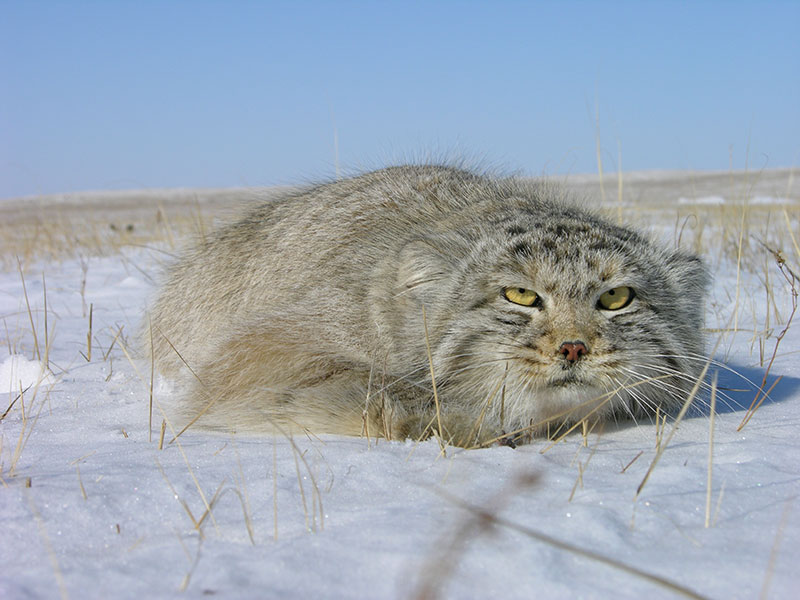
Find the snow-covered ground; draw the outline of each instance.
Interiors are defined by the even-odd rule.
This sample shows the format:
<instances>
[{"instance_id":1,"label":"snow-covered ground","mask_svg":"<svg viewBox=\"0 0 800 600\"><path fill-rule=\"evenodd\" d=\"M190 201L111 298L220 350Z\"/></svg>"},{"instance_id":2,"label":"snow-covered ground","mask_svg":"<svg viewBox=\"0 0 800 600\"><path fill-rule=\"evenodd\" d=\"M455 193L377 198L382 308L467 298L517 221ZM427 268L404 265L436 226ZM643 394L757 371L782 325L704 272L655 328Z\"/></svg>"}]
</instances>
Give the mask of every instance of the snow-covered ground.
<instances>
[{"instance_id":1,"label":"snow-covered ground","mask_svg":"<svg viewBox=\"0 0 800 600\"><path fill-rule=\"evenodd\" d=\"M682 197L678 199L678 204L692 204L721 205L727 202L726 198L719 196L702 196L704 197L690 198ZM777 198L769 196L755 196L748 199L749 205L770 205L793 204L795 200L787 198Z\"/></svg>"},{"instance_id":2,"label":"snow-covered ground","mask_svg":"<svg viewBox=\"0 0 800 600\"><path fill-rule=\"evenodd\" d=\"M57 263L23 262L24 283L16 264L0 273L0 443L0 598L216 597L227 598L615 598L703 596L713 598L800 598L800 435L800 325L791 326L781 340L765 386L782 377L744 428L738 430L791 311L791 291L770 254L754 244L738 281L735 254L720 251L724 237L705 239L716 278L707 310L708 341L720 366L709 490L709 393L702 395L703 408L683 420L671 440L672 424L625 423L583 436L579 432L554 445L544 439L518 448L448 449L444 456L435 441L416 443L328 436L284 438L230 437L190 429L171 445L169 429L159 450L161 420L158 405L169 393L156 385L154 416L149 428L150 368L138 361L135 337L164 254L130 246L111 256L86 256ZM658 441L667 446L637 497L637 491L656 458ZM795 270L799 258L790 245L782 249ZM674 215L664 217L663 232L673 232ZM786 230L780 208L774 222ZM87 342L91 317L91 357Z\"/></svg>"}]
</instances>

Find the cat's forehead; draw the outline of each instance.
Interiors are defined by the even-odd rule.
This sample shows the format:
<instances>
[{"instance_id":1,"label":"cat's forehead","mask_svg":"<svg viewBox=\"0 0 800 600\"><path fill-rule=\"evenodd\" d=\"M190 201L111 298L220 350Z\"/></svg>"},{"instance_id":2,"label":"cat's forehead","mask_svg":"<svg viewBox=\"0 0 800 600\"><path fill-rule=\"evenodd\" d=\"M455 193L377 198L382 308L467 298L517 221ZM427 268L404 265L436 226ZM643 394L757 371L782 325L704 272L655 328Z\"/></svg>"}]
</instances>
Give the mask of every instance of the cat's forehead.
<instances>
[{"instance_id":1,"label":"cat's forehead","mask_svg":"<svg viewBox=\"0 0 800 600\"><path fill-rule=\"evenodd\" d=\"M507 224L502 236L508 246L518 254L525 255L543 254L565 259L585 257L600 261L608 255L633 257L642 247L644 241L638 234L626 229L609 225L600 221L569 219L543 219Z\"/></svg>"},{"instance_id":2,"label":"cat's forehead","mask_svg":"<svg viewBox=\"0 0 800 600\"><path fill-rule=\"evenodd\" d=\"M500 260L529 279L549 288L601 285L605 282L614 282L634 276L640 263L649 259L642 252L642 240L638 235L623 228L608 226L601 222L583 221L568 219L531 220L506 223L502 233L503 243L500 248Z\"/></svg>"}]
</instances>

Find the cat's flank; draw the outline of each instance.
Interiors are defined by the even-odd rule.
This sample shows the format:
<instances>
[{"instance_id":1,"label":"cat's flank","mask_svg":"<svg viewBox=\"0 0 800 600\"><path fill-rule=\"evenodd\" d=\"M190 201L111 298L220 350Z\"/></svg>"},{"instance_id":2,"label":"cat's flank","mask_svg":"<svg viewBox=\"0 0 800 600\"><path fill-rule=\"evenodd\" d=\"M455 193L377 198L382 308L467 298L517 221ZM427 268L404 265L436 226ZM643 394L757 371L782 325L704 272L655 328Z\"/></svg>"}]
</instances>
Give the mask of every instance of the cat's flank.
<instances>
[{"instance_id":1,"label":"cat's flank","mask_svg":"<svg viewBox=\"0 0 800 600\"><path fill-rule=\"evenodd\" d=\"M402 166L295 192L257 207L239 221L223 227L185 254L170 270L150 316L155 367L181 389L185 423L202 413L198 424L235 431L299 431L407 438L435 434L462 446L523 438L576 421L638 416L681 404L689 393L702 366L702 304L708 275L699 257L661 246L630 229L612 224L561 199L556 188L520 180L486 177L448 167Z\"/></svg>"}]
</instances>

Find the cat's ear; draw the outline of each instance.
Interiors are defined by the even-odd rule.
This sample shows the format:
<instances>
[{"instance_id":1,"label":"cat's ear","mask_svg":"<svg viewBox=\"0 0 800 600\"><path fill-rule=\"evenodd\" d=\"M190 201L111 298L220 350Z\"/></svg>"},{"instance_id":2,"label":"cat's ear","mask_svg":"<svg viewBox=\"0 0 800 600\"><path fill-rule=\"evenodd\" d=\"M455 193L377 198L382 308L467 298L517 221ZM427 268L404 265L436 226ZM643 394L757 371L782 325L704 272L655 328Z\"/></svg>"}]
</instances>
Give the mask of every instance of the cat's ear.
<instances>
[{"instance_id":1,"label":"cat's ear","mask_svg":"<svg viewBox=\"0 0 800 600\"><path fill-rule=\"evenodd\" d=\"M423 294L427 291L432 289L454 269L451 261L435 241L427 239L419 239L411 242L402 248L399 258L399 268L397 274L397 282L400 292L412 290Z\"/></svg>"},{"instance_id":2,"label":"cat's ear","mask_svg":"<svg viewBox=\"0 0 800 600\"><path fill-rule=\"evenodd\" d=\"M671 271L675 274L677 280L682 290L684 296L688 299L700 301L704 295L707 288L710 282L710 276L707 268L702 259L695 255L681 250L672 253L668 260Z\"/></svg>"}]
</instances>

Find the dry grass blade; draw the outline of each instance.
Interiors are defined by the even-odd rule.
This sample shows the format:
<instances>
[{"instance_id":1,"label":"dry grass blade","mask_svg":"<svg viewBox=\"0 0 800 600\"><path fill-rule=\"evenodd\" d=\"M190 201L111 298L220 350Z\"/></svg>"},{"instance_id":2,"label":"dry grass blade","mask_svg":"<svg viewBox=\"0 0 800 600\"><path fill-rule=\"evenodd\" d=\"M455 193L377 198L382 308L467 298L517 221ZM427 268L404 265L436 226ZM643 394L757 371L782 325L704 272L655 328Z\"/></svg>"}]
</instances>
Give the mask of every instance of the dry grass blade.
<instances>
[{"instance_id":1,"label":"dry grass blade","mask_svg":"<svg viewBox=\"0 0 800 600\"><path fill-rule=\"evenodd\" d=\"M421 572L418 584L415 591L410 596L416 600L433 600L441 595L441 590L452 576L469 541L474 540L479 534L486 533L491 524L482 519L462 519L458 525L443 536L441 542L434 545L439 551L434 560L426 562ZM515 492L528 488L536 484L539 478L538 474L528 474L517 478L516 481L510 482L486 502L484 510L498 512L504 508ZM457 505L461 505L461 500L451 496L442 490L434 488L434 492Z\"/></svg>"},{"instance_id":2,"label":"dry grass blade","mask_svg":"<svg viewBox=\"0 0 800 600\"><path fill-rule=\"evenodd\" d=\"M370 422L369 413L369 404L372 388L372 383L373 379L375 362L373 357L370 367L364 407L362 414L362 436L366 436L368 449L371 447L370 434L370 430L369 426ZM376 444L377 442L377 431L376 433Z\"/></svg>"},{"instance_id":3,"label":"dry grass blade","mask_svg":"<svg viewBox=\"0 0 800 600\"><path fill-rule=\"evenodd\" d=\"M759 241L765 249L772 253L777 263L779 270L790 287L791 304L792 308L785 326L776 338L774 349L763 377L761 385L749 407L742 421L736 431L741 431L746 425L781 378L780 376L765 393L764 387L776 357L780 344L790 327L798 308L798 284L800 284L800 276L791 269L780 251L773 249Z\"/></svg>"},{"instance_id":4,"label":"dry grass blade","mask_svg":"<svg viewBox=\"0 0 800 600\"><path fill-rule=\"evenodd\" d=\"M239 453L238 446L234 446L237 461L238 471L238 479L237 483L241 488L242 492L240 493L238 489L234 490L240 498L242 505L247 529L252 545L255 545L255 540L253 530L249 497L246 480Z\"/></svg>"},{"instance_id":5,"label":"dry grass blade","mask_svg":"<svg viewBox=\"0 0 800 600\"><path fill-rule=\"evenodd\" d=\"M490 513L483 512L480 508L474 507L462 502L462 507L479 517L500 526L513 530L554 547L625 572L683 596L699 600L703 600L705 597L680 584L612 559L602 554L593 552L557 539L527 527L518 524Z\"/></svg>"},{"instance_id":6,"label":"dry grass blade","mask_svg":"<svg viewBox=\"0 0 800 600\"><path fill-rule=\"evenodd\" d=\"M657 451L662 447L663 442L664 438L664 434L666 430L667 419L668 415L666 413L662 414L658 406L655 417L656 435L656 440L655 447Z\"/></svg>"},{"instance_id":7,"label":"dry grass blade","mask_svg":"<svg viewBox=\"0 0 800 600\"><path fill-rule=\"evenodd\" d=\"M742 267L742 263L745 228L747 220L747 204L742 205L741 221L739 225L739 232L737 248L736 279L736 284L734 306L734 318L733 329L738 331L738 311L741 289Z\"/></svg>"},{"instance_id":8,"label":"dry grass blade","mask_svg":"<svg viewBox=\"0 0 800 600\"><path fill-rule=\"evenodd\" d=\"M277 450L277 444L275 438L273 438L273 472L272 483L273 505L273 538L276 542L278 539L278 501L277 503L278 489Z\"/></svg>"},{"instance_id":9,"label":"dry grass blade","mask_svg":"<svg viewBox=\"0 0 800 600\"><path fill-rule=\"evenodd\" d=\"M121 325L117 330L112 341L107 350L103 355L103 360L104 362L109 359L112 350L118 340L122 334L123 328L124 330L124 325Z\"/></svg>"},{"instance_id":10,"label":"dry grass blade","mask_svg":"<svg viewBox=\"0 0 800 600\"><path fill-rule=\"evenodd\" d=\"M586 468L597 450L598 446L595 445L586 461L582 463L578 460L578 475L572 489L569 497L567 502L572 502L575 494L578 489L579 488L583 489L583 476Z\"/></svg>"},{"instance_id":11,"label":"dry grass blade","mask_svg":"<svg viewBox=\"0 0 800 600\"><path fill-rule=\"evenodd\" d=\"M637 489L634 499L638 497L648 480L651 474L667 447L672 438L675 434L679 425L699 391L708 371L711 361L709 358L685 402L675 419L673 426L668 436L660 446L643 479Z\"/></svg>"},{"instance_id":12,"label":"dry grass blade","mask_svg":"<svg viewBox=\"0 0 800 600\"><path fill-rule=\"evenodd\" d=\"M152 322L148 314L148 328L150 348L150 383L149 388L148 421L148 441L152 442L152 428L153 406L154 381L155 375L154 340L153 342ZM163 448L164 425L162 421L161 436L159 443L159 449Z\"/></svg>"},{"instance_id":13,"label":"dry grass blade","mask_svg":"<svg viewBox=\"0 0 800 600\"><path fill-rule=\"evenodd\" d=\"M784 207L783 213L787 227L788 232L794 248L795 252L796 260L800 262L800 247L792 229L790 219L787 211Z\"/></svg>"},{"instance_id":14,"label":"dry grass blade","mask_svg":"<svg viewBox=\"0 0 800 600\"><path fill-rule=\"evenodd\" d=\"M606 196L603 178L604 173L602 155L600 128L599 104L595 98L595 140L596 144L595 146L599 180L599 186L601 194L601 201L602 205L606 206Z\"/></svg>"},{"instance_id":15,"label":"dry grass blade","mask_svg":"<svg viewBox=\"0 0 800 600\"><path fill-rule=\"evenodd\" d=\"M709 427L708 467L707 470L707 488L705 512L705 528L710 528L711 510L712 482L713 452L714 428L716 405L717 379L717 375L715 372L712 382L710 404Z\"/></svg>"},{"instance_id":16,"label":"dry grass blade","mask_svg":"<svg viewBox=\"0 0 800 600\"><path fill-rule=\"evenodd\" d=\"M441 412L437 389L434 370L432 355L429 338L425 308L423 304L422 311L423 323L425 335L426 348L428 357L432 385L435 404L438 433L437 437L442 455L446 455L445 444L443 437L444 433L442 426L441 416Z\"/></svg>"},{"instance_id":17,"label":"dry grass blade","mask_svg":"<svg viewBox=\"0 0 800 600\"><path fill-rule=\"evenodd\" d=\"M203 535L199 528L197 519L194 516L191 510L185 500L181 498L177 491L169 479L163 467L156 457L155 462L161 474L171 491L173 496L181 505L189 518L192 522L193 528L197 530L202 538Z\"/></svg>"},{"instance_id":18,"label":"dry grass blade","mask_svg":"<svg viewBox=\"0 0 800 600\"><path fill-rule=\"evenodd\" d=\"M167 213L164 208L163 202L159 202L158 207L158 218L160 222L163 222L164 227L171 250L176 247L175 239L169 219Z\"/></svg>"},{"instance_id":19,"label":"dry grass blade","mask_svg":"<svg viewBox=\"0 0 800 600\"><path fill-rule=\"evenodd\" d=\"M50 388L46 392L45 399L39 403L39 407L37 412L31 423L31 415L26 413L24 392L20 384L20 393L19 397L22 420L19 437L11 458L11 465L8 472L9 477L13 476L16 472L17 466L23 452L40 417L47 400L49 398ZM28 413L34 407L39 388L42 382L41 377L33 386L33 394L29 404ZM25 391L31 387L30 385Z\"/></svg>"},{"instance_id":20,"label":"dry grass blade","mask_svg":"<svg viewBox=\"0 0 800 600\"><path fill-rule=\"evenodd\" d=\"M682 596L699 600L704 600L705 597L682 585L600 554L563 541L528 527L498 516L497 498L486 506L476 506L442 490L437 490L438 494L453 504L469 512L474 517L459 529L457 541L462 543L476 532L489 532L494 526L511 530L555 548L627 573ZM441 589L457 565L450 563L435 571L436 577L425 579L413 597L417 600L432 600L438 597ZM530 486L537 480L530 477L515 484L517 489L522 489L523 485ZM504 490L499 498L508 497L510 490Z\"/></svg>"},{"instance_id":21,"label":"dry grass blade","mask_svg":"<svg viewBox=\"0 0 800 600\"><path fill-rule=\"evenodd\" d=\"M29 300L26 287L24 275L19 257L17 257L17 264L22 284L23 291L30 323L34 345L34 352L35 350L34 358L41 360L41 357L34 319Z\"/></svg>"},{"instance_id":22,"label":"dry grass blade","mask_svg":"<svg viewBox=\"0 0 800 600\"><path fill-rule=\"evenodd\" d=\"M620 472L621 474L626 472L633 464L636 460L643 455L644 451L639 451L629 463L623 467L623 468Z\"/></svg>"},{"instance_id":23,"label":"dry grass blade","mask_svg":"<svg viewBox=\"0 0 800 600\"><path fill-rule=\"evenodd\" d=\"M291 436L279 429L279 430L286 438L290 442L293 453L299 489L304 510L307 531L312 532L320 531L324 529L324 510L322 504L321 492L312 469L305 457L305 453L301 451ZM311 483L312 495L312 510L309 512L302 476L298 460L303 463Z\"/></svg>"},{"instance_id":24,"label":"dry grass blade","mask_svg":"<svg viewBox=\"0 0 800 600\"><path fill-rule=\"evenodd\" d=\"M216 504L219 498L221 492L226 481L226 478L224 478L218 487L207 506L203 514L197 523L197 529L199 530L202 525L207 517L211 516L213 521L213 514L211 513L212 509Z\"/></svg>"},{"instance_id":25,"label":"dry grass blade","mask_svg":"<svg viewBox=\"0 0 800 600\"><path fill-rule=\"evenodd\" d=\"M31 498L29 490L25 488L25 497L38 526L39 532L47 552L57 583L60 597L64 600L68 599L69 596L64 577L56 554L54 550L46 529L44 521L42 517Z\"/></svg>"},{"instance_id":26,"label":"dry grass blade","mask_svg":"<svg viewBox=\"0 0 800 600\"><path fill-rule=\"evenodd\" d=\"M305 526L307 531L313 531L309 514L308 505L305 492L303 485L302 475L300 470L298 458L298 452L294 452L293 455L297 480L304 512Z\"/></svg>"},{"instance_id":27,"label":"dry grass blade","mask_svg":"<svg viewBox=\"0 0 800 600\"><path fill-rule=\"evenodd\" d=\"M82 497L84 501L88 500L88 496L85 489L82 479L80 471L79 465L76 464L75 466L80 489Z\"/></svg>"},{"instance_id":28,"label":"dry grass blade","mask_svg":"<svg viewBox=\"0 0 800 600\"><path fill-rule=\"evenodd\" d=\"M252 521L248 508L248 504L242 493L237 489L229 488L228 490L236 495L240 501L243 513L247 533L252 546L256 546Z\"/></svg>"},{"instance_id":29,"label":"dry grass blade","mask_svg":"<svg viewBox=\"0 0 800 600\"><path fill-rule=\"evenodd\" d=\"M0 418L0 422L4 420L18 400L20 400L27 391L31 388L32 384L20 391L20 393L16 395Z\"/></svg>"},{"instance_id":30,"label":"dry grass blade","mask_svg":"<svg viewBox=\"0 0 800 600\"><path fill-rule=\"evenodd\" d=\"M93 303L91 303L89 310L89 319L87 337L87 362L91 362L92 352L92 340L93 318Z\"/></svg>"},{"instance_id":31,"label":"dry grass blade","mask_svg":"<svg viewBox=\"0 0 800 600\"><path fill-rule=\"evenodd\" d=\"M506 383L504 374L504 378L500 380L486 401L479 415L465 439L455 441L460 445L466 446L471 440L476 440L479 438L480 430L488 410L492 405L493 400L501 390L501 388L505 388ZM503 399L501 393L501 414L502 416L502 405ZM481 447L481 443L477 441L477 445L472 447ZM501 416L501 424L503 420Z\"/></svg>"},{"instance_id":32,"label":"dry grass blade","mask_svg":"<svg viewBox=\"0 0 800 600\"><path fill-rule=\"evenodd\" d=\"M759 598L763 600L767 600L772 578L774 572L774 568L777 557L792 507L792 503L796 498L790 498L786 503L780 520L771 551L761 591Z\"/></svg>"},{"instance_id":33,"label":"dry grass blade","mask_svg":"<svg viewBox=\"0 0 800 600\"><path fill-rule=\"evenodd\" d=\"M158 444L158 448L159 450L163 450L164 444L164 440L166 429L166 420L162 419Z\"/></svg>"},{"instance_id":34,"label":"dry grass blade","mask_svg":"<svg viewBox=\"0 0 800 600\"><path fill-rule=\"evenodd\" d=\"M168 442L169 446L173 443L205 414L221 397L217 396L208 401L206 405L177 433L172 431L173 435L172 439ZM163 336L165 340L181 361L200 384L202 389L205 390L205 385L203 382L166 335L158 329L159 333ZM151 334L152 337L152 329Z\"/></svg>"},{"instance_id":35,"label":"dry grass blade","mask_svg":"<svg viewBox=\"0 0 800 600\"><path fill-rule=\"evenodd\" d=\"M623 222L623 180L622 165L621 142L617 140L618 149L617 172L618 181L617 208L617 221L620 226Z\"/></svg>"},{"instance_id":36,"label":"dry grass blade","mask_svg":"<svg viewBox=\"0 0 800 600\"><path fill-rule=\"evenodd\" d=\"M324 530L325 514L322 502L322 494L313 471L304 454L296 443L291 435L276 423L271 423L278 433L284 437L289 443L293 452L300 491L303 501L307 524L311 524L308 531L316 531L318 522L320 531ZM304 466L312 486L312 506L313 510L309 517L302 480L302 476L299 468L298 459ZM273 498L277 499L277 453L274 447L273 462L274 473L273 490L274 494ZM275 500L275 535L277 540L277 500Z\"/></svg>"},{"instance_id":37,"label":"dry grass blade","mask_svg":"<svg viewBox=\"0 0 800 600\"><path fill-rule=\"evenodd\" d=\"M44 325L45 347L45 355L44 359L45 367L49 369L49 362L50 340L48 326L48 313L47 294L47 290L45 274L42 272L43 295L44 305Z\"/></svg>"}]
</instances>

